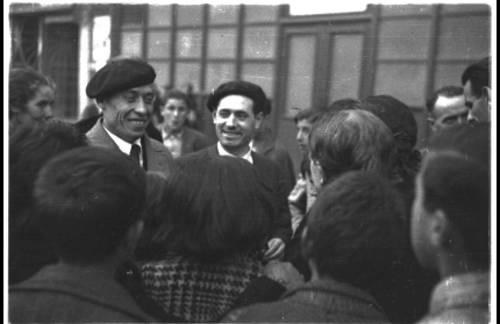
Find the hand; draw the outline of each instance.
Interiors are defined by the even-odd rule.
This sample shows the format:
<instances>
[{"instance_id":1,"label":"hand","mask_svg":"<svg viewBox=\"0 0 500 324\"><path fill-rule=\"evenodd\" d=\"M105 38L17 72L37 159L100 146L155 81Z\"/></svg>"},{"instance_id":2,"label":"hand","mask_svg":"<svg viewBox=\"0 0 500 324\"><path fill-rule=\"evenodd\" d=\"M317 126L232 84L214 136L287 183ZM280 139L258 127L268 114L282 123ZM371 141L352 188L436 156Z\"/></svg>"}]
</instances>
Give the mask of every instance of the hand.
<instances>
[{"instance_id":1,"label":"hand","mask_svg":"<svg viewBox=\"0 0 500 324\"><path fill-rule=\"evenodd\" d=\"M284 252L285 246L284 242L279 238L274 238L269 241L268 242L268 249L269 250L265 251L264 258L266 260L270 260L277 259L283 256Z\"/></svg>"},{"instance_id":2,"label":"hand","mask_svg":"<svg viewBox=\"0 0 500 324\"><path fill-rule=\"evenodd\" d=\"M273 280L276 281L282 285L288 290L292 290L304 283L304 278L292 264L288 262L283 262L272 260L264 267L263 271L264 275Z\"/></svg>"}]
</instances>

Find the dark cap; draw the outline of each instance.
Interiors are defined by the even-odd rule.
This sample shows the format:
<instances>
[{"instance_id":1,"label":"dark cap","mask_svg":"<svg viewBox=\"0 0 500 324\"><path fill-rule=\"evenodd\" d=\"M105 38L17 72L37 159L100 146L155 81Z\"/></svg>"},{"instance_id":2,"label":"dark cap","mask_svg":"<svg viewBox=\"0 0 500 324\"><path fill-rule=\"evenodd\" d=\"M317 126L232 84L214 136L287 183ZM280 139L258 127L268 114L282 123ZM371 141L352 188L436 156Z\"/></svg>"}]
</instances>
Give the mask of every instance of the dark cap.
<instances>
[{"instance_id":1,"label":"dark cap","mask_svg":"<svg viewBox=\"0 0 500 324\"><path fill-rule=\"evenodd\" d=\"M231 81L225 83L221 85L210 94L207 101L207 105L208 109L212 112L216 109L221 99L229 95L241 95L252 99L254 103L253 108L254 113L257 114L263 111L267 99L265 94L261 87L255 84L249 82L243 81Z\"/></svg>"},{"instance_id":2,"label":"dark cap","mask_svg":"<svg viewBox=\"0 0 500 324\"><path fill-rule=\"evenodd\" d=\"M142 86L153 83L156 77L156 74L153 68L149 64L144 61L136 59L121 59L107 63L104 67L97 71L88 84L86 88L86 93L89 98L101 97L132 88Z\"/></svg>"}]
</instances>

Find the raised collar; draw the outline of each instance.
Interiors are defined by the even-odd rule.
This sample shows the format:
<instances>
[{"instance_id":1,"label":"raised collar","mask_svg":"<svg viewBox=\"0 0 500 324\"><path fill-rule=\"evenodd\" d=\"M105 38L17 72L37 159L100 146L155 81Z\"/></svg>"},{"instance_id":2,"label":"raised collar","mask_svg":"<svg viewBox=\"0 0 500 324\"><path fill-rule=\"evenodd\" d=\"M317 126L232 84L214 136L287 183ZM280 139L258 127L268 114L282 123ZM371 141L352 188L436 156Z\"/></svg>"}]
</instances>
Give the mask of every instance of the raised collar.
<instances>
[{"instance_id":1,"label":"raised collar","mask_svg":"<svg viewBox=\"0 0 500 324\"><path fill-rule=\"evenodd\" d=\"M239 158L241 157L239 157L230 153L225 150L220 142L220 140L217 144L217 150L219 155L222 156L229 156ZM249 148L248 152L243 156L241 158L246 160L253 164L253 159L251 154L252 150Z\"/></svg>"}]
</instances>

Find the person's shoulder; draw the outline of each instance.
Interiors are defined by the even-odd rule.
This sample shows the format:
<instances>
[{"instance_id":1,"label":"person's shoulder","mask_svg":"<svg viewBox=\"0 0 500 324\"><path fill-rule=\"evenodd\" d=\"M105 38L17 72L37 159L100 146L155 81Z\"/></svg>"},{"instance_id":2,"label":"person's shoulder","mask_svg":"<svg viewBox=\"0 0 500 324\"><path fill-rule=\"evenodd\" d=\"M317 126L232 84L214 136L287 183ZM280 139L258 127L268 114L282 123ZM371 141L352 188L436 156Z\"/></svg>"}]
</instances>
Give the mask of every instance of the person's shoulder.
<instances>
[{"instance_id":1,"label":"person's shoulder","mask_svg":"<svg viewBox=\"0 0 500 324\"><path fill-rule=\"evenodd\" d=\"M280 164L269 157L266 156L262 154L256 152L252 152L252 157L254 161L254 163L257 168L262 167L268 169L281 170Z\"/></svg>"},{"instance_id":2,"label":"person's shoulder","mask_svg":"<svg viewBox=\"0 0 500 324\"><path fill-rule=\"evenodd\" d=\"M230 312L220 321L223 323L237 323L276 322L283 322L284 320L282 315L286 313L294 307L283 301L275 301L277 302L265 303L259 303L237 309Z\"/></svg>"}]
</instances>

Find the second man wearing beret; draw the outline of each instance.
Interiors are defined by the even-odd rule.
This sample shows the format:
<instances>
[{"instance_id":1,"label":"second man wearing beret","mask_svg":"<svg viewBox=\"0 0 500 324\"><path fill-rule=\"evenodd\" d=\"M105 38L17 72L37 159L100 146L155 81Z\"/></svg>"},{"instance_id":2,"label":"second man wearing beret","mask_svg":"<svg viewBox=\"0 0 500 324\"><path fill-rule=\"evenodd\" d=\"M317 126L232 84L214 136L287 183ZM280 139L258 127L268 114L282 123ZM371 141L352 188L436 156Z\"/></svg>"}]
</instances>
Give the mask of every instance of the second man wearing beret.
<instances>
[{"instance_id":1,"label":"second man wearing beret","mask_svg":"<svg viewBox=\"0 0 500 324\"><path fill-rule=\"evenodd\" d=\"M264 257L269 260L280 258L284 252L285 246L292 234L291 225L291 218L287 203L288 190L284 174L277 163L263 156L252 151L250 145L253 133L263 120L263 109L266 102L266 95L258 85L244 81L231 81L221 85L209 95L207 106L213 115L216 132L219 141L216 145L192 154L198 154L208 158L215 155L223 155L246 159L253 164L264 191L271 197L275 204L272 219L272 225Z\"/></svg>"},{"instance_id":2,"label":"second man wearing beret","mask_svg":"<svg viewBox=\"0 0 500 324\"><path fill-rule=\"evenodd\" d=\"M89 82L86 89L87 96L94 99L103 112L103 116L97 122L92 129L87 132L87 136L91 144L119 150L128 155L133 155L136 151L136 158L145 170L160 172L167 174L171 171L173 163L172 155L163 144L149 138L145 132L146 128L150 121L153 109L153 103L155 99L154 82L156 74L153 68L147 63L140 59L127 59L126 58L111 61L98 71Z\"/></svg>"}]
</instances>

